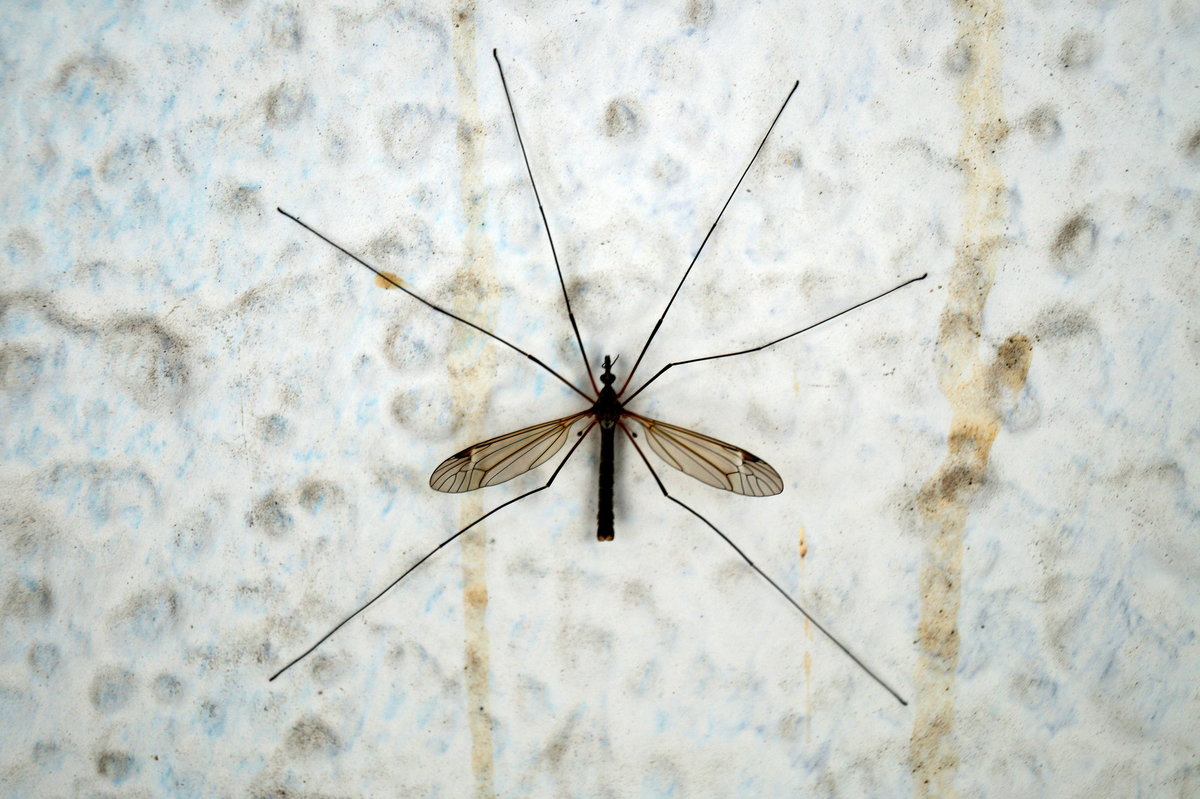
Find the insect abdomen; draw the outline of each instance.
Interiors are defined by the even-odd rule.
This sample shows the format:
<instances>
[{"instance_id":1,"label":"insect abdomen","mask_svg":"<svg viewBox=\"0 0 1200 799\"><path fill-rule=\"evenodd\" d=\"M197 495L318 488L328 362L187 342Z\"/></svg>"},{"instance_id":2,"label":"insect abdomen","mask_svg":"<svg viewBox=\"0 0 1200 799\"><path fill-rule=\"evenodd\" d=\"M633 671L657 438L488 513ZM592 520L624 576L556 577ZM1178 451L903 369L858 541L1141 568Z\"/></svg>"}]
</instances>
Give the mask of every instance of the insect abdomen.
<instances>
[{"instance_id":1,"label":"insect abdomen","mask_svg":"<svg viewBox=\"0 0 1200 799\"><path fill-rule=\"evenodd\" d=\"M613 497L615 450L615 425L602 425L600 429L601 445L599 468L598 525L597 537L601 541L610 541L614 539Z\"/></svg>"}]
</instances>

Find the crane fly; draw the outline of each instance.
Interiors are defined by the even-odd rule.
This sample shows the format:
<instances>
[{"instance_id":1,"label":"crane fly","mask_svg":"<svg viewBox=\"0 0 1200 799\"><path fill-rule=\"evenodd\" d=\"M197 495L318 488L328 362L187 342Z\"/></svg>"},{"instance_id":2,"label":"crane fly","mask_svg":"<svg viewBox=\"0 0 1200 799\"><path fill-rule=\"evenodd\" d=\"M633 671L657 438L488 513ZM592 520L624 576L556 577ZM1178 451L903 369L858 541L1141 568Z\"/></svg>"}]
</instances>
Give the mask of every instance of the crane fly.
<instances>
[{"instance_id":1,"label":"crane fly","mask_svg":"<svg viewBox=\"0 0 1200 799\"><path fill-rule=\"evenodd\" d=\"M927 277L924 273L808 326L752 348L668 363L631 392L629 386L661 325L720 220L759 155L799 84L794 84L688 266L620 388L615 390L614 357L604 356L598 386L570 301L557 253L521 134L499 56L493 52L516 136L553 257L566 310L592 390L590 394L532 354L505 339L429 301L283 209L276 210L393 286L435 311L469 327L529 359L586 400L590 406L574 414L528 427L474 444L444 460L432 473L429 486L438 491L456 494L500 484L540 467L557 454L580 426L574 442L544 484L498 505L443 541L305 651L270 677L272 681L319 647L340 628L359 615L442 548L506 506L551 487L563 467L595 427L600 429L597 536L600 541L614 540L613 497L616 431L627 437L664 496L694 515L728 544L754 570L858 666L903 705L905 700L763 571L729 537L693 508L671 495L637 439L639 429L652 452L670 466L710 486L752 498L781 494L784 482L773 467L747 450L694 431L644 416L626 406L667 371L678 366L754 353L785 341Z\"/></svg>"}]
</instances>

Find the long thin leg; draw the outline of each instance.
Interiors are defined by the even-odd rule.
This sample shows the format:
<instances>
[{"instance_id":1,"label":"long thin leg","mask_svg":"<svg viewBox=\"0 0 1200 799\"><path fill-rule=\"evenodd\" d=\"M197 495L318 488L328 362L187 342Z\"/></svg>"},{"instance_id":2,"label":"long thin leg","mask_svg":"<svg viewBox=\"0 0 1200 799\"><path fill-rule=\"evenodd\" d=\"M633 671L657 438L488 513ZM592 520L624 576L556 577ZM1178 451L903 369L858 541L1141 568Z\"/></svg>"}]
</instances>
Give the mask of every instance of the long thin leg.
<instances>
[{"instance_id":1,"label":"long thin leg","mask_svg":"<svg viewBox=\"0 0 1200 799\"><path fill-rule=\"evenodd\" d=\"M681 365L747 354L759 351L806 332L881 298L906 286L926 278L927 272L918 277L912 278L897 285L880 294L860 302L828 317L794 332L778 338L756 347L715 355L701 357L670 363L663 367L653 376L627 397L622 398L623 404L629 402L669 369Z\"/></svg>"},{"instance_id":2,"label":"long thin leg","mask_svg":"<svg viewBox=\"0 0 1200 799\"><path fill-rule=\"evenodd\" d=\"M364 611L387 593L400 582L444 547L475 526L500 510L525 498L548 488L596 423L593 421L581 434L545 484L507 501L487 512L449 537L425 555L364 604L336 625L305 651L271 676L268 681L274 680L314 651L345 625Z\"/></svg>"},{"instance_id":3,"label":"long thin leg","mask_svg":"<svg viewBox=\"0 0 1200 799\"><path fill-rule=\"evenodd\" d=\"M595 380L590 360L586 354L583 342L570 304L569 297L546 216L532 172L515 113L508 87L496 49L492 49L494 58L497 65L523 158L551 249L570 323L572 327L594 391L599 395L599 388Z\"/></svg>"},{"instance_id":4,"label":"long thin leg","mask_svg":"<svg viewBox=\"0 0 1200 799\"><path fill-rule=\"evenodd\" d=\"M588 395L552 368L536 357L497 335L432 303L404 286L345 248L291 214L277 207L277 211L369 270L383 280L432 309L470 327L521 354L548 371L566 385L590 402L595 399Z\"/></svg>"},{"instance_id":5,"label":"long thin leg","mask_svg":"<svg viewBox=\"0 0 1200 799\"><path fill-rule=\"evenodd\" d=\"M735 544L725 534L698 512L678 499L670 495L659 477L635 439L623 423L619 424L650 471L664 496L682 507L696 517L711 529L736 551L738 555L777 591L781 595L858 666L903 705L908 704L895 690L872 671L860 659L818 622L795 600L764 572Z\"/></svg>"},{"instance_id":6,"label":"long thin leg","mask_svg":"<svg viewBox=\"0 0 1200 799\"><path fill-rule=\"evenodd\" d=\"M664 309L662 314L655 324L626 380L618 392L618 396L622 395L632 379L652 341L661 326L670 308L705 246L748 172L764 147L770 134L800 82L796 81L780 109L734 188L725 202Z\"/></svg>"}]
</instances>

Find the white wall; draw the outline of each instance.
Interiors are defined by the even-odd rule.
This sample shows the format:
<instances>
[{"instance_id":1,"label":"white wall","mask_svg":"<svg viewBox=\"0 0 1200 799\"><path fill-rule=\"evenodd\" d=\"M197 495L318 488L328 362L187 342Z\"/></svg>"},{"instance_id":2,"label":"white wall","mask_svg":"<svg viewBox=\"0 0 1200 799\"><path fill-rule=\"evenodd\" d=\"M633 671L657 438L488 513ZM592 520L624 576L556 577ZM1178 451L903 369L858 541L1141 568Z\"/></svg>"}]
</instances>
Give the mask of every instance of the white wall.
<instances>
[{"instance_id":1,"label":"white wall","mask_svg":"<svg viewBox=\"0 0 1200 799\"><path fill-rule=\"evenodd\" d=\"M344 5L198 4L165 12L111 5L4 7L0 421L0 786L11 796L1183 796L1200 794L1196 752L1197 329L1200 11L1186 3L801 6L698 1L665 5ZM781 496L760 500L712 490L649 457L669 490L717 526L911 702L904 708L840 653L695 517L663 498L632 447L619 443L616 541L595 542L597 444L586 441L550 489L504 510L448 547L279 681L266 678L458 527L549 478L554 466L472 495L435 494L427 480L437 462L477 440L582 409L584 401L525 359L420 306L275 212L281 205L428 296L586 382L490 51L499 49L589 355L617 355L621 379L793 81L800 86L694 270L638 374L646 378L667 362L762 344L926 270L927 280L767 352L673 370L630 407L738 444L768 460L785 478Z\"/></svg>"}]
</instances>

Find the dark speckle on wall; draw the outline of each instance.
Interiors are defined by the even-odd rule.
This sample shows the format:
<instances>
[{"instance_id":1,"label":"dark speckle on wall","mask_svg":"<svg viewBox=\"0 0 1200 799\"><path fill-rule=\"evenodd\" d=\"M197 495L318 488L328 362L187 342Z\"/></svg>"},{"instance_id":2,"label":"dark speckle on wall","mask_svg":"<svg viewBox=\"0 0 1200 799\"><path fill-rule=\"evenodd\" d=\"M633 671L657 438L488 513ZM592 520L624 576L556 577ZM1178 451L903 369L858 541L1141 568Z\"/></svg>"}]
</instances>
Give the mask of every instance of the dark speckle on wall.
<instances>
[{"instance_id":1,"label":"dark speckle on wall","mask_svg":"<svg viewBox=\"0 0 1200 799\"><path fill-rule=\"evenodd\" d=\"M173 674L160 674L152 681L152 693L157 701L164 704L173 704L181 699L184 691L182 681Z\"/></svg>"},{"instance_id":2,"label":"dark speckle on wall","mask_svg":"<svg viewBox=\"0 0 1200 799\"><path fill-rule=\"evenodd\" d=\"M1183 147L1183 151L1186 157L1194 161L1200 160L1200 126L1197 126L1185 140Z\"/></svg>"},{"instance_id":3,"label":"dark speckle on wall","mask_svg":"<svg viewBox=\"0 0 1200 799\"><path fill-rule=\"evenodd\" d=\"M132 775L136 768L136 762L133 756L127 752L107 750L97 755L95 762L96 774L115 783L120 783Z\"/></svg>"},{"instance_id":4,"label":"dark speckle on wall","mask_svg":"<svg viewBox=\"0 0 1200 799\"><path fill-rule=\"evenodd\" d=\"M314 479L307 481L300 486L299 495L299 504L310 513L315 513L323 510L327 510L332 506L344 504L346 500L344 491L335 483L331 481Z\"/></svg>"},{"instance_id":5,"label":"dark speckle on wall","mask_svg":"<svg viewBox=\"0 0 1200 799\"><path fill-rule=\"evenodd\" d=\"M315 716L309 716L301 719L293 724L287 735L287 746L296 754L302 756L309 756L319 753L332 754L340 745L339 738L325 721Z\"/></svg>"},{"instance_id":6,"label":"dark speckle on wall","mask_svg":"<svg viewBox=\"0 0 1200 799\"><path fill-rule=\"evenodd\" d=\"M15 343L0 344L0 390L24 393L32 390L45 367L45 352L31 345Z\"/></svg>"},{"instance_id":7,"label":"dark speckle on wall","mask_svg":"<svg viewBox=\"0 0 1200 799\"><path fill-rule=\"evenodd\" d=\"M245 519L248 526L256 531L275 537L284 535L290 531L294 524L294 519L288 508L288 501L283 493L276 491L272 491L259 499L247 514Z\"/></svg>"},{"instance_id":8,"label":"dark speckle on wall","mask_svg":"<svg viewBox=\"0 0 1200 799\"><path fill-rule=\"evenodd\" d=\"M40 740L33 745L31 757L33 763L37 766L43 768L57 768L62 764L64 757L62 748L56 741Z\"/></svg>"},{"instance_id":9,"label":"dark speckle on wall","mask_svg":"<svg viewBox=\"0 0 1200 799\"><path fill-rule=\"evenodd\" d=\"M134 698L136 686L134 673L128 670L114 667L103 667L97 671L93 679L89 694L92 705L102 713L112 713L125 707Z\"/></svg>"},{"instance_id":10,"label":"dark speckle on wall","mask_svg":"<svg viewBox=\"0 0 1200 799\"><path fill-rule=\"evenodd\" d=\"M629 99L613 99L606 107L603 119L603 127L605 135L611 138L624 137L622 138L636 137L640 131L642 123L636 102Z\"/></svg>"},{"instance_id":11,"label":"dark speckle on wall","mask_svg":"<svg viewBox=\"0 0 1200 799\"><path fill-rule=\"evenodd\" d=\"M1025 120L1026 126L1034 140L1044 145L1050 144L1058 140L1062 135L1062 127L1057 110L1052 104L1044 104L1038 106L1030 111Z\"/></svg>"},{"instance_id":12,"label":"dark speckle on wall","mask_svg":"<svg viewBox=\"0 0 1200 799\"><path fill-rule=\"evenodd\" d=\"M1078 32L1070 34L1063 42L1058 57L1059 66L1067 70L1073 70L1085 68L1091 65L1095 57L1095 43L1093 37L1088 32Z\"/></svg>"},{"instance_id":13,"label":"dark speckle on wall","mask_svg":"<svg viewBox=\"0 0 1200 799\"><path fill-rule=\"evenodd\" d=\"M258 187L227 182L221 182L216 188L214 199L214 207L223 213L234 216L251 213L262 213L263 209L260 200L260 191Z\"/></svg>"},{"instance_id":14,"label":"dark speckle on wall","mask_svg":"<svg viewBox=\"0 0 1200 799\"><path fill-rule=\"evenodd\" d=\"M293 125L307 113L312 101L306 90L296 85L286 82L281 82L268 91L262 101L266 121L269 126L278 128Z\"/></svg>"},{"instance_id":15,"label":"dark speckle on wall","mask_svg":"<svg viewBox=\"0 0 1200 799\"><path fill-rule=\"evenodd\" d=\"M98 167L98 174L101 179L110 183L130 180L142 170L151 169L157 166L160 156L160 148L157 140L149 135L124 140L110 150L102 157Z\"/></svg>"},{"instance_id":16,"label":"dark speckle on wall","mask_svg":"<svg viewBox=\"0 0 1200 799\"><path fill-rule=\"evenodd\" d=\"M3 601L3 608L6 615L24 619L38 619L47 617L54 608L53 592L49 585L39 580L18 578L9 582Z\"/></svg>"},{"instance_id":17,"label":"dark speckle on wall","mask_svg":"<svg viewBox=\"0 0 1200 799\"><path fill-rule=\"evenodd\" d=\"M972 67L974 59L971 40L964 38L959 38L946 52L943 58L943 64L946 71L951 74L960 77L968 73Z\"/></svg>"},{"instance_id":18,"label":"dark speckle on wall","mask_svg":"<svg viewBox=\"0 0 1200 799\"><path fill-rule=\"evenodd\" d=\"M93 87L105 91L112 92L122 87L127 81L131 71L127 65L112 55L102 52L98 52L83 56L76 56L63 63L59 68L53 86L59 91L71 94Z\"/></svg>"},{"instance_id":19,"label":"dark speckle on wall","mask_svg":"<svg viewBox=\"0 0 1200 799\"><path fill-rule=\"evenodd\" d=\"M684 25L699 28L704 28L712 22L716 14L716 8L714 0L687 0L684 10Z\"/></svg>"},{"instance_id":20,"label":"dark speckle on wall","mask_svg":"<svg viewBox=\"0 0 1200 799\"><path fill-rule=\"evenodd\" d=\"M1077 213L1062 224L1051 246L1051 253L1062 271L1071 274L1076 273L1089 266L1097 245L1098 230L1094 222L1082 213Z\"/></svg>"},{"instance_id":21,"label":"dark speckle on wall","mask_svg":"<svg viewBox=\"0 0 1200 799\"><path fill-rule=\"evenodd\" d=\"M277 48L287 50L300 50L304 42L304 22L301 10L293 6L276 6L271 10L269 18L269 31L271 44Z\"/></svg>"},{"instance_id":22,"label":"dark speckle on wall","mask_svg":"<svg viewBox=\"0 0 1200 799\"><path fill-rule=\"evenodd\" d=\"M157 641L179 624L182 608L182 604L177 592L165 587L159 589L139 592L127 601L114 615L115 629L120 632L142 641Z\"/></svg>"},{"instance_id":23,"label":"dark speckle on wall","mask_svg":"<svg viewBox=\"0 0 1200 799\"><path fill-rule=\"evenodd\" d=\"M109 353L109 366L129 391L146 405L171 404L183 401L187 394L191 378L187 346L182 337L171 331L158 319L136 316L117 320L105 327L103 334Z\"/></svg>"},{"instance_id":24,"label":"dark speckle on wall","mask_svg":"<svg viewBox=\"0 0 1200 799\"><path fill-rule=\"evenodd\" d=\"M30 645L27 656L27 661L31 670L39 679L47 680L53 677L57 672L62 660L60 649L56 644L41 642Z\"/></svg>"}]
</instances>

